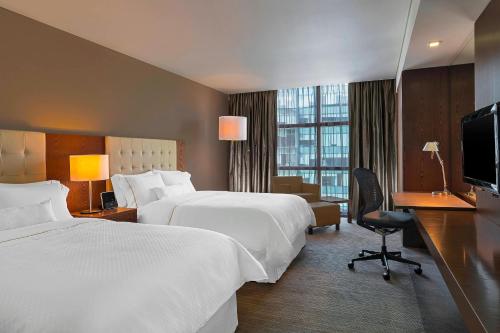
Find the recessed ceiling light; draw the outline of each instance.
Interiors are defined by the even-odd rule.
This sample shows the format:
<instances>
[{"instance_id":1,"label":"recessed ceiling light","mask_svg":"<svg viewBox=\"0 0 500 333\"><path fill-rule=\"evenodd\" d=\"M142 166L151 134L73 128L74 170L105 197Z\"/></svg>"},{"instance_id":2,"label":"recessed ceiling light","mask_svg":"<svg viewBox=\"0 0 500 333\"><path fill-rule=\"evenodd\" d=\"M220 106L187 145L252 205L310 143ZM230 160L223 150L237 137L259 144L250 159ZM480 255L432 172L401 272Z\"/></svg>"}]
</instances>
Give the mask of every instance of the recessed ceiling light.
<instances>
[{"instance_id":1,"label":"recessed ceiling light","mask_svg":"<svg viewBox=\"0 0 500 333\"><path fill-rule=\"evenodd\" d=\"M435 48L439 46L440 46L441 42L442 41L431 41L428 43L428 47L431 48Z\"/></svg>"}]
</instances>

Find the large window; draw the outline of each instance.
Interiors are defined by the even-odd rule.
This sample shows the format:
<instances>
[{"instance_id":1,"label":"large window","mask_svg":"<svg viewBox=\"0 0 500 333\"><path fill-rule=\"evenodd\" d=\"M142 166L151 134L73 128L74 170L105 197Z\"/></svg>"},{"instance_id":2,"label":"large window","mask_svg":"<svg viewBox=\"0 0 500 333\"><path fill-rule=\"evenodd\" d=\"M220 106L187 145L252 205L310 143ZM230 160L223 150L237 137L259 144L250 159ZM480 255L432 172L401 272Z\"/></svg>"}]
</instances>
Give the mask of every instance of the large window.
<instances>
[{"instance_id":1,"label":"large window","mask_svg":"<svg viewBox=\"0 0 500 333\"><path fill-rule=\"evenodd\" d=\"M348 198L349 142L349 116L347 104L347 84L332 85L278 90L278 175L298 175L303 177L305 182L321 184L321 195ZM347 206L342 204L342 210L346 212Z\"/></svg>"}]
</instances>

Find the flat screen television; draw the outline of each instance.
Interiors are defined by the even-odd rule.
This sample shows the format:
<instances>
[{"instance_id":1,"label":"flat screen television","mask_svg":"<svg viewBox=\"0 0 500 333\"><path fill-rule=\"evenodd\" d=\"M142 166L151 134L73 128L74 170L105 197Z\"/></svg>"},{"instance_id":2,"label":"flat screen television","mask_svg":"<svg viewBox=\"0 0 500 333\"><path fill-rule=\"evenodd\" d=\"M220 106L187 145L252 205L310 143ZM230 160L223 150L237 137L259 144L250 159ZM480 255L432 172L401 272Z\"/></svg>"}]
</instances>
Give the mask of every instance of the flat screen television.
<instances>
[{"instance_id":1,"label":"flat screen television","mask_svg":"<svg viewBox=\"0 0 500 333\"><path fill-rule=\"evenodd\" d=\"M497 103L479 110L462 118L461 124L462 134L462 164L463 178L464 182L480 187L493 192L498 193L499 185L499 157L500 151L499 132L499 119L497 111Z\"/></svg>"}]
</instances>

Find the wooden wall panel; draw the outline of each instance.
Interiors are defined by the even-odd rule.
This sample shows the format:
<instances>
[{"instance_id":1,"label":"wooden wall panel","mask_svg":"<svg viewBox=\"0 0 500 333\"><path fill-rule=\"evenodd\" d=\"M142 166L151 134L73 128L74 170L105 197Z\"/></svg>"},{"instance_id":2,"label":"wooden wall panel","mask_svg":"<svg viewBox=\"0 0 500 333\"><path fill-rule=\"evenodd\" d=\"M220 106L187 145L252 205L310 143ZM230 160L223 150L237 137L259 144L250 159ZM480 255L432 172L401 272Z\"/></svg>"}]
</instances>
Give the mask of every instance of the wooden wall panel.
<instances>
[{"instance_id":1,"label":"wooden wall panel","mask_svg":"<svg viewBox=\"0 0 500 333\"><path fill-rule=\"evenodd\" d=\"M475 23L475 94L475 105L477 109L487 106L500 101L500 26L498 22L500 15L500 0L492 0L485 9ZM477 195L477 212L480 216L488 218L494 221L500 225L500 198L488 192L480 191Z\"/></svg>"},{"instance_id":2,"label":"wooden wall panel","mask_svg":"<svg viewBox=\"0 0 500 333\"><path fill-rule=\"evenodd\" d=\"M438 159L430 159L430 153L421 152L426 141L440 141L440 154L444 161L449 189L453 192L464 192L470 188L462 182L461 139L460 121L463 116L474 111L474 64L454 66L438 67L404 71L402 78L402 93L403 163L403 190L408 191L425 191L442 190L443 186L442 175Z\"/></svg>"},{"instance_id":3,"label":"wooden wall panel","mask_svg":"<svg viewBox=\"0 0 500 333\"><path fill-rule=\"evenodd\" d=\"M441 170L437 159L431 159L430 154L422 151L424 144L428 141L440 141L440 154L445 161L446 170L449 175L449 123L450 117L448 97L449 88L448 71L446 67L424 69L412 70L403 72L402 84L403 158L403 182L405 191L426 191L441 190L443 187Z\"/></svg>"},{"instance_id":4,"label":"wooden wall panel","mask_svg":"<svg viewBox=\"0 0 500 333\"><path fill-rule=\"evenodd\" d=\"M474 112L474 64L466 64L468 65L454 66L449 67L450 83L450 158L449 162L450 166L450 177L449 175L450 189L454 192L467 192L471 187L463 182L461 143L461 119L468 114Z\"/></svg>"},{"instance_id":5,"label":"wooden wall panel","mask_svg":"<svg viewBox=\"0 0 500 333\"><path fill-rule=\"evenodd\" d=\"M177 170L184 171L185 171L185 167L184 152L185 147L183 141L179 140L177 140L176 148L177 150L177 154L176 158L177 162Z\"/></svg>"},{"instance_id":6,"label":"wooden wall panel","mask_svg":"<svg viewBox=\"0 0 500 333\"><path fill-rule=\"evenodd\" d=\"M74 182L70 181L69 166L69 155L90 154L105 154L105 147L104 136L91 136L63 134L46 134L47 175L47 179L59 180L64 184L69 187L70 191L67 199L69 211L77 211L89 208L88 195L88 182ZM100 193L106 190L106 186L105 181L97 181L93 183L93 198L94 206L100 205Z\"/></svg>"}]
</instances>

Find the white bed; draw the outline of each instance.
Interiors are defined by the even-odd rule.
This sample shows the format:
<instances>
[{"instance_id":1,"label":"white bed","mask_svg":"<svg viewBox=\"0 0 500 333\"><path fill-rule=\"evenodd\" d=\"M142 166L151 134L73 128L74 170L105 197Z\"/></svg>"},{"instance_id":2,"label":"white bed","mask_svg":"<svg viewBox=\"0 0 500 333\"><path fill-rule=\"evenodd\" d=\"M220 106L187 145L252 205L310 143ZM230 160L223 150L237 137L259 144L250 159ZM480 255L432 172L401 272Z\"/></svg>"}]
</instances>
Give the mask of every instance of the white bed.
<instances>
[{"instance_id":1,"label":"white bed","mask_svg":"<svg viewBox=\"0 0 500 333\"><path fill-rule=\"evenodd\" d=\"M124 223L113 223L108 221L92 219L72 219L40 224L0 232L0 260L2 264L0 308L0 332L230 332L234 332L237 323L234 293L244 282L266 278L263 269L243 247L229 237L216 233L193 228L163 227Z\"/></svg>"},{"instance_id":2,"label":"white bed","mask_svg":"<svg viewBox=\"0 0 500 333\"><path fill-rule=\"evenodd\" d=\"M46 181L45 156L45 137L43 133L0 130L0 145L3 150L0 166L0 183L16 183L35 182L28 184L0 184L0 332L77 332L194 332L207 333L234 332L238 323L235 292L245 281L257 281L267 279L264 269L248 251L232 238L218 233L194 228L170 227L113 222L95 219L72 219L66 204L68 188L56 181Z\"/></svg>"},{"instance_id":3,"label":"white bed","mask_svg":"<svg viewBox=\"0 0 500 333\"><path fill-rule=\"evenodd\" d=\"M280 277L305 244L305 230L314 220L307 203L301 197L284 194L270 194L212 191L197 191L197 192L170 197L155 201L138 208L138 218L141 223L152 224L186 226L206 229L223 233L239 241L264 267L269 277L265 282L276 282Z\"/></svg>"},{"instance_id":4,"label":"white bed","mask_svg":"<svg viewBox=\"0 0 500 333\"><path fill-rule=\"evenodd\" d=\"M176 141L130 138L106 137L106 152L110 157L110 172L115 178L119 176L128 180L121 180L126 188L122 188L112 177L114 191L121 206L138 207L139 222L147 224L188 226L215 231L231 236L242 244L264 266L269 278L265 282L276 282L305 245L305 230L310 225L315 225L314 214L305 200L295 195L279 194L247 193L216 191L193 191L167 196L161 200L149 198L154 195L151 190L159 180L147 175L149 169L158 172L176 170ZM162 184L172 188L178 185L165 180ZM151 183L150 187L142 186L141 181Z\"/></svg>"}]
</instances>

